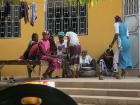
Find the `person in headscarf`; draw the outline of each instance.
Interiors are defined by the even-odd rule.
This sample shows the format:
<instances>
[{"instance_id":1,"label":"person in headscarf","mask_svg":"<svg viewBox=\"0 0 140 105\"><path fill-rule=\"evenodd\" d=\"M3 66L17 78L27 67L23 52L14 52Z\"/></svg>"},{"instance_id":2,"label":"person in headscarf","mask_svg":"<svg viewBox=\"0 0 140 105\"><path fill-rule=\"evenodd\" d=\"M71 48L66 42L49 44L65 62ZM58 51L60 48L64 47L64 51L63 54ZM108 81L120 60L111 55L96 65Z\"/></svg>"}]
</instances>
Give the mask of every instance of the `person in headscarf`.
<instances>
[{"instance_id":1,"label":"person in headscarf","mask_svg":"<svg viewBox=\"0 0 140 105\"><path fill-rule=\"evenodd\" d=\"M78 77L79 75L78 76L79 64L79 58L81 51L81 47L80 42L78 36L74 31L73 33L73 29L70 27L67 33L66 32L66 36L68 41L67 43L69 56L70 64L71 66L70 67L73 71L73 77Z\"/></svg>"},{"instance_id":2,"label":"person in headscarf","mask_svg":"<svg viewBox=\"0 0 140 105\"><path fill-rule=\"evenodd\" d=\"M115 42L118 41L116 50L113 61L115 71L117 75L116 76L117 79L120 78L118 75L118 70L117 66L119 66L119 67L122 71L121 77L123 78L124 78L126 74L126 70L127 68L131 68L132 66L132 61L130 53L130 42L129 35L127 27L122 21L121 17L119 16L115 16L115 25L114 23L115 30L115 34L113 39L110 45L109 44L110 48L112 48Z\"/></svg>"},{"instance_id":3,"label":"person in headscarf","mask_svg":"<svg viewBox=\"0 0 140 105\"><path fill-rule=\"evenodd\" d=\"M60 56L61 56L66 53L67 45L67 40L64 40L65 33L63 32L58 32L58 39L59 39L57 43L56 41L57 51L57 55Z\"/></svg>"},{"instance_id":4,"label":"person in headscarf","mask_svg":"<svg viewBox=\"0 0 140 105\"><path fill-rule=\"evenodd\" d=\"M61 31L62 32L58 32L57 36L58 34L58 41L56 42L57 50L57 54L61 59L61 63L62 73L62 77L66 77L65 74L67 73L66 69L68 69L68 65L66 64L68 64L67 53L67 41L68 40L64 39L65 33Z\"/></svg>"},{"instance_id":5,"label":"person in headscarf","mask_svg":"<svg viewBox=\"0 0 140 105\"><path fill-rule=\"evenodd\" d=\"M95 61L88 53L87 49L83 48L81 52L80 61L80 67L94 67L92 68L96 69L96 65Z\"/></svg>"},{"instance_id":6,"label":"person in headscarf","mask_svg":"<svg viewBox=\"0 0 140 105\"><path fill-rule=\"evenodd\" d=\"M53 72L56 71L60 70L60 61L59 57L55 55L51 55L50 48L51 47L50 44L49 40L50 34L48 31L46 31L42 33L43 39L39 41L38 46L38 50L39 48L38 53L38 57L41 61L42 60L48 61L48 67L44 74L43 75L44 78L51 78Z\"/></svg>"}]
</instances>

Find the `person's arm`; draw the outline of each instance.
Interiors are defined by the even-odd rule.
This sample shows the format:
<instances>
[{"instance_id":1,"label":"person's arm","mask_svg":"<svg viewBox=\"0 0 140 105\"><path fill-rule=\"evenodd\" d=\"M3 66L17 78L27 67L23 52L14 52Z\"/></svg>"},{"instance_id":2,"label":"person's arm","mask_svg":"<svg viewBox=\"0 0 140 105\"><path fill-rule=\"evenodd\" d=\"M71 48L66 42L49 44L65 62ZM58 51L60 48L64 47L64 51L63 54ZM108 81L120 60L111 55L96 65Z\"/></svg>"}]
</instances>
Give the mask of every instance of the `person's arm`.
<instances>
[{"instance_id":1,"label":"person's arm","mask_svg":"<svg viewBox=\"0 0 140 105\"><path fill-rule=\"evenodd\" d=\"M129 40L129 32L127 27L127 37Z\"/></svg>"},{"instance_id":2,"label":"person's arm","mask_svg":"<svg viewBox=\"0 0 140 105\"><path fill-rule=\"evenodd\" d=\"M114 36L112 41L110 45L109 46L111 49L114 45L114 44L118 38L118 34L116 33Z\"/></svg>"},{"instance_id":3,"label":"person's arm","mask_svg":"<svg viewBox=\"0 0 140 105\"><path fill-rule=\"evenodd\" d=\"M67 53L69 53L68 49L69 49L70 40L69 36L69 32L66 33L67 41Z\"/></svg>"},{"instance_id":4,"label":"person's arm","mask_svg":"<svg viewBox=\"0 0 140 105\"><path fill-rule=\"evenodd\" d=\"M83 62L82 57L82 56L79 57L80 64L81 66Z\"/></svg>"},{"instance_id":5,"label":"person's arm","mask_svg":"<svg viewBox=\"0 0 140 105\"><path fill-rule=\"evenodd\" d=\"M113 56L109 55L105 56L106 60L107 59L113 58Z\"/></svg>"},{"instance_id":6,"label":"person's arm","mask_svg":"<svg viewBox=\"0 0 140 105\"><path fill-rule=\"evenodd\" d=\"M63 54L66 54L67 52L67 40L64 40L63 44L63 48L64 47L62 51L63 51Z\"/></svg>"},{"instance_id":7,"label":"person's arm","mask_svg":"<svg viewBox=\"0 0 140 105\"><path fill-rule=\"evenodd\" d=\"M115 34L111 43L109 46L111 49L113 47L115 42L116 42L117 39L118 41L119 29L119 23L118 22L114 24Z\"/></svg>"},{"instance_id":8,"label":"person's arm","mask_svg":"<svg viewBox=\"0 0 140 105\"><path fill-rule=\"evenodd\" d=\"M89 54L88 57L89 62L93 61L92 60L92 58Z\"/></svg>"},{"instance_id":9,"label":"person's arm","mask_svg":"<svg viewBox=\"0 0 140 105\"><path fill-rule=\"evenodd\" d=\"M100 60L104 57L104 53L98 58L97 62L99 65Z\"/></svg>"}]
</instances>

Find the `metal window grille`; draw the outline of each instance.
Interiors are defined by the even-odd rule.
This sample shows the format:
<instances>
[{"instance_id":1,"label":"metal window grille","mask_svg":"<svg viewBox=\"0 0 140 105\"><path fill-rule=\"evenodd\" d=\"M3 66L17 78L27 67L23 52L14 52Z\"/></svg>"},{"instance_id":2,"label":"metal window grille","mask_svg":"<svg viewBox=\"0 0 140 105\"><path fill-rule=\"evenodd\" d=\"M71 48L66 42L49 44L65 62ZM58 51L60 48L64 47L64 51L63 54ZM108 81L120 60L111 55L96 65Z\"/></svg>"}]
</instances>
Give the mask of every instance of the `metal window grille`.
<instances>
[{"instance_id":1,"label":"metal window grille","mask_svg":"<svg viewBox=\"0 0 140 105\"><path fill-rule=\"evenodd\" d=\"M138 12L138 7L139 9L138 5L139 1L138 3L139 0L125 0L124 13L126 15L131 15L139 13Z\"/></svg>"},{"instance_id":2,"label":"metal window grille","mask_svg":"<svg viewBox=\"0 0 140 105\"><path fill-rule=\"evenodd\" d=\"M0 38L13 38L20 37L20 27L21 29L20 24L20 16L19 18L20 14L19 15L20 11L19 10L20 6L18 5L11 5L10 8L10 13L7 15L6 15L4 10L4 6L1 7L0 12Z\"/></svg>"},{"instance_id":3,"label":"metal window grille","mask_svg":"<svg viewBox=\"0 0 140 105\"><path fill-rule=\"evenodd\" d=\"M46 21L45 28L46 29L53 34L57 34L60 30L61 31L67 32L69 27L72 27L77 34L79 34L83 35L88 34L88 17L87 13L88 15L88 10L87 5L80 5L79 0L76 1L78 2L74 5L70 5L68 2L68 4L64 3L64 0L47 0L47 6L46 10L47 9L45 13L47 14L45 14L46 18L45 16Z\"/></svg>"}]
</instances>

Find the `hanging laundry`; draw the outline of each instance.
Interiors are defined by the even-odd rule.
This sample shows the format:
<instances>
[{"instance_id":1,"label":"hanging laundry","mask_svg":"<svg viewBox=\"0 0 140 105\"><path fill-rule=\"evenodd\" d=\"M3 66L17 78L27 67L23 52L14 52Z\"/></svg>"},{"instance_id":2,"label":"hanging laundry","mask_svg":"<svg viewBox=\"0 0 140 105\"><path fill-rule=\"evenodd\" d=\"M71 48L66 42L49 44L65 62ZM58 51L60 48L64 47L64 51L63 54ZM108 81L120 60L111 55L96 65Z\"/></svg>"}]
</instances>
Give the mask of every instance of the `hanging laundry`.
<instances>
[{"instance_id":1,"label":"hanging laundry","mask_svg":"<svg viewBox=\"0 0 140 105\"><path fill-rule=\"evenodd\" d=\"M29 10L27 2L23 1L20 3L20 19L24 17L25 25L28 21L29 22L28 10Z\"/></svg>"},{"instance_id":2,"label":"hanging laundry","mask_svg":"<svg viewBox=\"0 0 140 105\"><path fill-rule=\"evenodd\" d=\"M10 15L10 2L6 0L4 6L4 13L6 17L9 13Z\"/></svg>"},{"instance_id":3,"label":"hanging laundry","mask_svg":"<svg viewBox=\"0 0 140 105\"><path fill-rule=\"evenodd\" d=\"M34 2L32 2L30 6L30 22L31 26L34 26L34 23L37 18L36 11L36 3Z\"/></svg>"}]
</instances>

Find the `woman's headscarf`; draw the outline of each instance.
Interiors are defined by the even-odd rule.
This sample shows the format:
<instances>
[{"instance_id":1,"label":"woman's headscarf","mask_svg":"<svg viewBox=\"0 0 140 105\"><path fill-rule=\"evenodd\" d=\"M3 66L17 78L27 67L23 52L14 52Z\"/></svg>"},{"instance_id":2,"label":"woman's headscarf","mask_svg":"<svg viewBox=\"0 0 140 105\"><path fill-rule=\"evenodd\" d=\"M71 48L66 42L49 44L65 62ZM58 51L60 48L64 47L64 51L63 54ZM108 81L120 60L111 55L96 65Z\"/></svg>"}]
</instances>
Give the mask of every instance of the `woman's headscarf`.
<instances>
[{"instance_id":1,"label":"woman's headscarf","mask_svg":"<svg viewBox=\"0 0 140 105\"><path fill-rule=\"evenodd\" d=\"M45 31L41 33L43 34L41 35L48 35L50 38L50 32L49 31Z\"/></svg>"}]
</instances>

